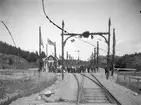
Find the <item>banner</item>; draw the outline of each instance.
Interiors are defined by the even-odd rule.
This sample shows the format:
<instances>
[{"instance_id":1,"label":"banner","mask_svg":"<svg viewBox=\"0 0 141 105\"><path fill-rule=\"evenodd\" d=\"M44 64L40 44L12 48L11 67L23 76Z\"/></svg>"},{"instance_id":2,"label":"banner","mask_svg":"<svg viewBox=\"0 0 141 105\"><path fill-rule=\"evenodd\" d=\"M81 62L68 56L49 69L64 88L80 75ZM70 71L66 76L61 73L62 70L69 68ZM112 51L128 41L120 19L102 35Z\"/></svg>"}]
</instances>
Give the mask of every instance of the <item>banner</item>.
<instances>
[{"instance_id":1,"label":"banner","mask_svg":"<svg viewBox=\"0 0 141 105\"><path fill-rule=\"evenodd\" d=\"M55 43L53 42L49 39L47 39L48 44L51 45L55 46Z\"/></svg>"}]
</instances>

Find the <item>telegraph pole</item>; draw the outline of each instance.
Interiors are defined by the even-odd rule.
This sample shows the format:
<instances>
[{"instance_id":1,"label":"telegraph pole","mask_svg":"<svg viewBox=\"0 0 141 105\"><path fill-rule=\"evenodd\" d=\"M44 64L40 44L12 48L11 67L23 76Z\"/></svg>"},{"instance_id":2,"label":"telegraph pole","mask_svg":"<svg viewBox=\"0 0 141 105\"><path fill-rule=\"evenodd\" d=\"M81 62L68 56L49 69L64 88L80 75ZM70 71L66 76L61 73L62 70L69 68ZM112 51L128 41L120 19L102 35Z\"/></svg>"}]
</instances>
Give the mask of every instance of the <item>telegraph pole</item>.
<instances>
[{"instance_id":1,"label":"telegraph pole","mask_svg":"<svg viewBox=\"0 0 141 105\"><path fill-rule=\"evenodd\" d=\"M42 65L41 62L42 64L41 51L41 27L39 27L39 71L40 73L42 69Z\"/></svg>"},{"instance_id":2,"label":"telegraph pole","mask_svg":"<svg viewBox=\"0 0 141 105\"><path fill-rule=\"evenodd\" d=\"M79 54L80 53L78 49L78 60L80 60L79 55Z\"/></svg>"},{"instance_id":3,"label":"telegraph pole","mask_svg":"<svg viewBox=\"0 0 141 105\"><path fill-rule=\"evenodd\" d=\"M97 40L97 72L99 68L99 42Z\"/></svg>"},{"instance_id":4,"label":"telegraph pole","mask_svg":"<svg viewBox=\"0 0 141 105\"><path fill-rule=\"evenodd\" d=\"M78 58L79 61L79 50L74 51L78 53L78 57L76 59Z\"/></svg>"},{"instance_id":5,"label":"telegraph pole","mask_svg":"<svg viewBox=\"0 0 141 105\"><path fill-rule=\"evenodd\" d=\"M114 70L115 57L115 48L116 42L115 33L115 29L113 29L113 49L112 62L112 71L111 76L113 76Z\"/></svg>"},{"instance_id":6,"label":"telegraph pole","mask_svg":"<svg viewBox=\"0 0 141 105\"><path fill-rule=\"evenodd\" d=\"M61 33L62 37L62 80L64 80L64 69L63 71L64 67L64 21L62 19L62 35Z\"/></svg>"},{"instance_id":7,"label":"telegraph pole","mask_svg":"<svg viewBox=\"0 0 141 105\"><path fill-rule=\"evenodd\" d=\"M96 70L96 48L94 48L94 73Z\"/></svg>"},{"instance_id":8,"label":"telegraph pole","mask_svg":"<svg viewBox=\"0 0 141 105\"><path fill-rule=\"evenodd\" d=\"M56 50L56 42L54 42L54 57L56 58L57 57Z\"/></svg>"},{"instance_id":9,"label":"telegraph pole","mask_svg":"<svg viewBox=\"0 0 141 105\"><path fill-rule=\"evenodd\" d=\"M66 53L66 59L67 61L69 57L68 54L68 50Z\"/></svg>"},{"instance_id":10,"label":"telegraph pole","mask_svg":"<svg viewBox=\"0 0 141 105\"><path fill-rule=\"evenodd\" d=\"M39 27L39 57L41 53L41 27Z\"/></svg>"},{"instance_id":11,"label":"telegraph pole","mask_svg":"<svg viewBox=\"0 0 141 105\"><path fill-rule=\"evenodd\" d=\"M110 65L110 31L111 21L109 17L108 28L108 44L107 42L108 46L107 59L107 63L108 71L108 75L107 78L108 76L107 80L109 77Z\"/></svg>"},{"instance_id":12,"label":"telegraph pole","mask_svg":"<svg viewBox=\"0 0 141 105\"><path fill-rule=\"evenodd\" d=\"M54 42L54 51L55 63L55 67L57 70L57 60L56 47L56 42Z\"/></svg>"}]
</instances>

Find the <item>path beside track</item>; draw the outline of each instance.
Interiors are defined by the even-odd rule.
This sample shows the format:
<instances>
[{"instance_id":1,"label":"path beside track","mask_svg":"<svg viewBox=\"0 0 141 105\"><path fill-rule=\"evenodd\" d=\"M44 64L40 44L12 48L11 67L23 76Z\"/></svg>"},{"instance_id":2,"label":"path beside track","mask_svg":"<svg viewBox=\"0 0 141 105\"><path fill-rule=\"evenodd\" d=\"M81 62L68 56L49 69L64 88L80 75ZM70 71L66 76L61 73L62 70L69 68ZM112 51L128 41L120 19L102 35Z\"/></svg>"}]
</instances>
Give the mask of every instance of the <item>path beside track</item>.
<instances>
[{"instance_id":1,"label":"path beside track","mask_svg":"<svg viewBox=\"0 0 141 105\"><path fill-rule=\"evenodd\" d=\"M136 95L136 93L127 88L116 83L116 76L112 77L111 76L108 80L106 79L104 69L100 69L99 72L95 73L93 73L100 82L109 90L116 99L118 99L119 102L123 105L141 105L141 95L139 94Z\"/></svg>"}]
</instances>

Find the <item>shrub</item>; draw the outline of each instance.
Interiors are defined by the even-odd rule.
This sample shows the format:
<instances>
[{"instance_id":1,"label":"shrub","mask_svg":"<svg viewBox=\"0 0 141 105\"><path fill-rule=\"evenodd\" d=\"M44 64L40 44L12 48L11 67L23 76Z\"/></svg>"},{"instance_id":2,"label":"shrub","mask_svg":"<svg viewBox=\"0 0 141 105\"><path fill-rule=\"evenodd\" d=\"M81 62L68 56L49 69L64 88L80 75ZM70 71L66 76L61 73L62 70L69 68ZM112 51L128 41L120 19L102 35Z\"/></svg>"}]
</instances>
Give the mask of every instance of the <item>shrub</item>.
<instances>
[{"instance_id":1,"label":"shrub","mask_svg":"<svg viewBox=\"0 0 141 105\"><path fill-rule=\"evenodd\" d=\"M8 63L9 65L13 65L14 63L13 59L11 58L9 58L9 62Z\"/></svg>"}]
</instances>

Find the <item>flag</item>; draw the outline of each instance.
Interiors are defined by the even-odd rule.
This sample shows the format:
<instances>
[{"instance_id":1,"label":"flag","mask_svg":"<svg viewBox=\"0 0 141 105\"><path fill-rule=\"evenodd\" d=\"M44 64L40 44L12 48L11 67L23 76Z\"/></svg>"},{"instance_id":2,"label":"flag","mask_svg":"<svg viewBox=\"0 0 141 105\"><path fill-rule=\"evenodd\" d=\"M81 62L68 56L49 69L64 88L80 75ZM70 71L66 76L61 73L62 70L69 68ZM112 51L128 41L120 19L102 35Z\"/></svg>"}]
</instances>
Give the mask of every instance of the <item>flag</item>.
<instances>
[{"instance_id":1,"label":"flag","mask_svg":"<svg viewBox=\"0 0 141 105\"><path fill-rule=\"evenodd\" d=\"M74 42L76 40L72 39L71 42Z\"/></svg>"},{"instance_id":2,"label":"flag","mask_svg":"<svg viewBox=\"0 0 141 105\"><path fill-rule=\"evenodd\" d=\"M49 45L51 45L55 46L55 43L53 42L49 39L47 41Z\"/></svg>"},{"instance_id":3,"label":"flag","mask_svg":"<svg viewBox=\"0 0 141 105\"><path fill-rule=\"evenodd\" d=\"M39 27L39 40L40 46L43 46L44 48L43 41L41 34L41 27Z\"/></svg>"}]
</instances>

